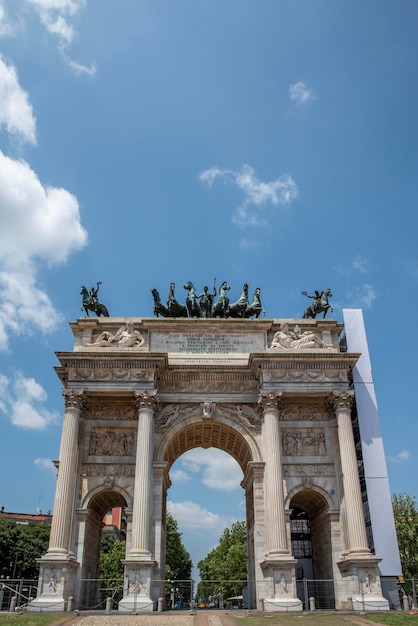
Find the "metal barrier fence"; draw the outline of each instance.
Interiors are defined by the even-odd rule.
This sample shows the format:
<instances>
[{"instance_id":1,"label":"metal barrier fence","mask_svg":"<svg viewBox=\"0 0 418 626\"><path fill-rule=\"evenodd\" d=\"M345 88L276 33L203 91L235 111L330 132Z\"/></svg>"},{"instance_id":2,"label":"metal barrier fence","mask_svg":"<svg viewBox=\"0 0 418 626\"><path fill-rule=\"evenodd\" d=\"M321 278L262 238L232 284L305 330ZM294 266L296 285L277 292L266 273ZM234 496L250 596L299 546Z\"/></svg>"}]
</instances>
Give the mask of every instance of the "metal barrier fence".
<instances>
[{"instance_id":1,"label":"metal barrier fence","mask_svg":"<svg viewBox=\"0 0 418 626\"><path fill-rule=\"evenodd\" d=\"M221 609L226 608L258 608L247 605L246 594L247 581L213 580L196 581L192 580L154 580L151 585L162 590L162 600L155 598L152 609L175 610L197 608ZM111 611L123 609L123 601L124 579L103 580L90 578L77 581L72 604L74 609L82 611L86 610ZM339 593L339 585L345 585L343 581L308 579L296 581L297 595L305 612L335 610L335 598ZM0 611L9 611L26 607L37 595L38 580L0 578ZM385 580L381 579L383 594L389 601L390 609L405 611L418 609L417 595L418 579L412 578L398 581L394 578L385 590ZM362 608L364 612L377 610L367 603L367 594L364 594ZM352 609L348 603L346 609Z\"/></svg>"}]
</instances>

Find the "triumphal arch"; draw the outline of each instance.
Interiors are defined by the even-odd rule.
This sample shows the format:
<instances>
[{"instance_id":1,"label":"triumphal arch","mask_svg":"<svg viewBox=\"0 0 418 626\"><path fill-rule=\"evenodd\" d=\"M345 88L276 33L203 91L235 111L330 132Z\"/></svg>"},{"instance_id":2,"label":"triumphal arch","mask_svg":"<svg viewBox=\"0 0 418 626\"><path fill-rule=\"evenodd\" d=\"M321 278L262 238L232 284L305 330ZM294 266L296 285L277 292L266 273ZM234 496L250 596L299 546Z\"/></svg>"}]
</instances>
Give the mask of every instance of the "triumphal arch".
<instances>
[{"instance_id":1,"label":"triumphal arch","mask_svg":"<svg viewBox=\"0 0 418 626\"><path fill-rule=\"evenodd\" d=\"M302 578L332 581L328 609L366 608L381 610L389 608L388 600L383 597L378 554L374 554L365 521L364 498L359 472L359 452L353 427L356 405L353 371L360 356L341 343L343 324L329 319L238 319L174 317L135 318L85 317L70 324L74 337L74 350L57 353L60 365L55 368L62 383L65 406L55 501L49 549L40 560L39 594L31 609L65 610L70 596L79 607L96 606L99 550L103 515L112 507L124 507L127 517L124 590L119 610L156 610L164 585L166 503L170 468L180 455L195 447L216 447L229 453L242 467L248 534L248 607L274 611L303 610L297 583ZM309 552L304 552L305 540L310 542Z\"/></svg>"}]
</instances>

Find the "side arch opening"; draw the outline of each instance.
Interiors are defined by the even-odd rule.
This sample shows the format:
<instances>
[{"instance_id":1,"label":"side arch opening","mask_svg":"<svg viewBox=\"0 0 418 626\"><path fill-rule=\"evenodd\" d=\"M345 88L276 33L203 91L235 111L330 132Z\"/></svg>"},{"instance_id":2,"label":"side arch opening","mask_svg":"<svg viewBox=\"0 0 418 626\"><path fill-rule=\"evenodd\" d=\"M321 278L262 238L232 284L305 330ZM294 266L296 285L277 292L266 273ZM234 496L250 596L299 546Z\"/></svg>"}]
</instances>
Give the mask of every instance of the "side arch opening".
<instances>
[{"instance_id":1,"label":"side arch opening","mask_svg":"<svg viewBox=\"0 0 418 626\"><path fill-rule=\"evenodd\" d=\"M82 552L82 564L81 578L83 582L81 586L81 595L79 603L80 608L85 609L101 608L107 596L117 596L116 586L123 588L123 573L120 581L112 583L110 592L106 587L107 583L102 584L99 578L100 574L99 567L103 531L114 535L114 539L126 541L126 518L124 512L128 506L127 498L121 492L113 488L105 487L89 495L85 500L85 507L78 510L79 526L80 537L83 537ZM120 518L118 525L112 523L112 512L118 511Z\"/></svg>"},{"instance_id":2,"label":"side arch opening","mask_svg":"<svg viewBox=\"0 0 418 626\"><path fill-rule=\"evenodd\" d=\"M313 489L305 488L293 495L288 506L291 510L290 521L292 554L297 561L296 570L297 596L306 606L309 598L314 596L316 608L325 609L331 609L335 608L334 586L332 564L331 523L328 503L324 495Z\"/></svg>"}]
</instances>

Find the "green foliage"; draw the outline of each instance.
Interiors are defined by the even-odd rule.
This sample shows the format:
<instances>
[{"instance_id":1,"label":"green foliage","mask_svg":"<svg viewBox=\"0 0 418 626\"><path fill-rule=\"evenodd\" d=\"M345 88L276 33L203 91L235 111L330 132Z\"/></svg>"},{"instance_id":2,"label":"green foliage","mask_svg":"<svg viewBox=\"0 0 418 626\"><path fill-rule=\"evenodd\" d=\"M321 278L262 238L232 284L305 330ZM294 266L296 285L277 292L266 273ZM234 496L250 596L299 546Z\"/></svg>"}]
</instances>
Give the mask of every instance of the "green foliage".
<instances>
[{"instance_id":1,"label":"green foliage","mask_svg":"<svg viewBox=\"0 0 418 626\"><path fill-rule=\"evenodd\" d=\"M182 534L178 529L178 523L168 511L166 517L166 554L165 577L167 581L176 581L174 585L169 582L166 583L164 591L165 603L167 608L179 601L183 605L191 600L191 585L187 582L178 582L191 580L191 575L193 564L189 553L182 542Z\"/></svg>"},{"instance_id":2,"label":"green foliage","mask_svg":"<svg viewBox=\"0 0 418 626\"><path fill-rule=\"evenodd\" d=\"M218 546L211 551L203 560L198 563L198 568L200 573L200 577L203 582L199 584L198 591L198 596L206 599L210 595L216 595L222 591L224 598L231 596L241 595L242 588L246 586L247 574L247 543L246 526L245 522L236 522L229 528L225 529L220 539Z\"/></svg>"},{"instance_id":3,"label":"green foliage","mask_svg":"<svg viewBox=\"0 0 418 626\"><path fill-rule=\"evenodd\" d=\"M25 613L17 616L12 614L7 615L3 613L0 617L0 626L16 626L17 622L19 623L19 626L49 626L62 620L62 613L58 614L50 613L49 615L43 614L44 615L29 614Z\"/></svg>"},{"instance_id":4,"label":"green foliage","mask_svg":"<svg viewBox=\"0 0 418 626\"><path fill-rule=\"evenodd\" d=\"M124 541L116 540L110 533L103 533L102 538L99 568L100 584L100 595L102 600L108 597L113 597L115 602L120 600L123 595L123 586L124 568L122 560L125 559L126 545Z\"/></svg>"},{"instance_id":5,"label":"green foliage","mask_svg":"<svg viewBox=\"0 0 418 626\"><path fill-rule=\"evenodd\" d=\"M418 509L415 497L403 493L392 495L392 504L401 562L403 575L407 579L418 577Z\"/></svg>"},{"instance_id":6,"label":"green foliage","mask_svg":"<svg viewBox=\"0 0 418 626\"><path fill-rule=\"evenodd\" d=\"M190 580L193 564L189 553L182 542L182 534L178 529L178 523L169 512L167 512L166 521L166 560L165 575L167 580Z\"/></svg>"},{"instance_id":7,"label":"green foliage","mask_svg":"<svg viewBox=\"0 0 418 626\"><path fill-rule=\"evenodd\" d=\"M17 524L15 521L1 518L0 521L0 575L12 577L14 572L14 578L34 579L38 577L39 569L39 565L36 560L46 553L49 544L50 528L49 524L37 523L31 522L27 524Z\"/></svg>"}]
</instances>

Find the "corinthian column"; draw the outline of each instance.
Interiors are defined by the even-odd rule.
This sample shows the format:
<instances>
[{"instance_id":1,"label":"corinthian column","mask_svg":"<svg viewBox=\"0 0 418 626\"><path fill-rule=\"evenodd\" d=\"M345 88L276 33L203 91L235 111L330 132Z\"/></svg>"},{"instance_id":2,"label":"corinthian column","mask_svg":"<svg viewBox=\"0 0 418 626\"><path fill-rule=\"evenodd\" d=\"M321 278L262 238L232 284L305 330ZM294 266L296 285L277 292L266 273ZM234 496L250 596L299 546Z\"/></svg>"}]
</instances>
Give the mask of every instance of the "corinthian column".
<instances>
[{"instance_id":1,"label":"corinthian column","mask_svg":"<svg viewBox=\"0 0 418 626\"><path fill-rule=\"evenodd\" d=\"M287 544L283 481L278 414L278 410L282 394L275 392L261 392L258 401L263 413L263 438L265 454L265 496L267 557L272 557L282 555L289 555Z\"/></svg>"},{"instance_id":2,"label":"corinthian column","mask_svg":"<svg viewBox=\"0 0 418 626\"><path fill-rule=\"evenodd\" d=\"M65 409L62 432L59 460L59 466L49 546L46 558L75 558L70 552L70 538L74 507L74 495L77 472L76 473L78 459L77 448L80 416L80 412L84 401L84 391L76 390L62 390L65 401Z\"/></svg>"},{"instance_id":3,"label":"corinthian column","mask_svg":"<svg viewBox=\"0 0 418 626\"><path fill-rule=\"evenodd\" d=\"M354 391L342 391L332 393L332 398L337 420L340 455L345 501L345 513L347 522L348 550L350 554L371 554L368 545L363 511L362 500L355 445L351 419L351 408L354 398Z\"/></svg>"},{"instance_id":4,"label":"corinthian column","mask_svg":"<svg viewBox=\"0 0 418 626\"><path fill-rule=\"evenodd\" d=\"M151 554L149 549L150 531L150 518L152 514L151 497L153 482L153 446L154 414L158 401L156 391L145 391L135 392L135 396L138 412L138 424L136 458L132 525L132 539L131 548L127 560L138 559L150 560Z\"/></svg>"}]
</instances>

